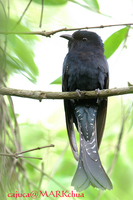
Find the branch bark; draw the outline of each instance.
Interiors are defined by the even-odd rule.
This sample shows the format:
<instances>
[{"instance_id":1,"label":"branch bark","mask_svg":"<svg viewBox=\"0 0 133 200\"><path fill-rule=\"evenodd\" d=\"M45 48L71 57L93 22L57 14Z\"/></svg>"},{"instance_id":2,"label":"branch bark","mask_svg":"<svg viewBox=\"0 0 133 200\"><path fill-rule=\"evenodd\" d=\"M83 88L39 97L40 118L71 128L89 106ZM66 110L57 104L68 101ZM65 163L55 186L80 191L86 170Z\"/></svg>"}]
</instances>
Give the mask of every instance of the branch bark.
<instances>
[{"instance_id":1,"label":"branch bark","mask_svg":"<svg viewBox=\"0 0 133 200\"><path fill-rule=\"evenodd\" d=\"M0 153L0 157L1 155L4 156L8 156L17 158L21 157L26 158L30 158L43 160L41 159L43 158L33 157L22 156L22 154L29 152L44 149L42 148L54 147L54 145L52 144L49 145L35 148L20 152L17 152L13 154L7 153Z\"/></svg>"},{"instance_id":2,"label":"branch bark","mask_svg":"<svg viewBox=\"0 0 133 200\"><path fill-rule=\"evenodd\" d=\"M55 34L59 32L66 31L73 31L85 29L91 29L104 28L118 26L132 26L133 24L133 23L120 23L122 24L118 24L102 25L99 26L85 27L69 28L66 28L66 27L52 31L46 32L48 31L42 30L44 31L37 31L25 32L9 31L8 32L4 31L0 31L0 34L7 34L5 35L14 34L18 34L18 35L22 34L26 34L33 35L33 34L37 35L41 35L46 37L50 37L50 36Z\"/></svg>"},{"instance_id":3,"label":"branch bark","mask_svg":"<svg viewBox=\"0 0 133 200\"><path fill-rule=\"evenodd\" d=\"M0 88L0 94L2 95L6 95L19 97L35 99L42 101L40 100L45 99L83 99L100 98L104 98L112 96L122 95L125 94L129 94L133 93L133 86L128 86L130 87L118 88L106 89L102 90L88 91L81 91L79 96L78 92L53 92L41 91L25 90L15 89L11 88L3 87Z\"/></svg>"}]
</instances>

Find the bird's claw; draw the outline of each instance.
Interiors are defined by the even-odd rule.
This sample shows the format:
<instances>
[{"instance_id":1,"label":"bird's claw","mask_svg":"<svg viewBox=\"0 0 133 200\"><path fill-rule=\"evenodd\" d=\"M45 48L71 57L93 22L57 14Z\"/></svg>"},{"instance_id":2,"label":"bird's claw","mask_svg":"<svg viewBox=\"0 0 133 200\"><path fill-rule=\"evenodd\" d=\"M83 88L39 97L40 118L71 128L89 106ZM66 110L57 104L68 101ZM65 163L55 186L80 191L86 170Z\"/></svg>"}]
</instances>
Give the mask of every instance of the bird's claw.
<instances>
[{"instance_id":1,"label":"bird's claw","mask_svg":"<svg viewBox=\"0 0 133 200\"><path fill-rule=\"evenodd\" d=\"M100 89L98 88L99 89L95 89L96 95L98 96ZM99 102L99 98L97 98L97 103L96 101L97 105Z\"/></svg>"},{"instance_id":2,"label":"bird's claw","mask_svg":"<svg viewBox=\"0 0 133 200\"><path fill-rule=\"evenodd\" d=\"M99 89L95 89L96 95L98 96L100 89L98 88Z\"/></svg>"},{"instance_id":3,"label":"bird's claw","mask_svg":"<svg viewBox=\"0 0 133 200\"><path fill-rule=\"evenodd\" d=\"M78 89L76 89L77 94L78 92L79 97L81 97L81 91Z\"/></svg>"}]
</instances>

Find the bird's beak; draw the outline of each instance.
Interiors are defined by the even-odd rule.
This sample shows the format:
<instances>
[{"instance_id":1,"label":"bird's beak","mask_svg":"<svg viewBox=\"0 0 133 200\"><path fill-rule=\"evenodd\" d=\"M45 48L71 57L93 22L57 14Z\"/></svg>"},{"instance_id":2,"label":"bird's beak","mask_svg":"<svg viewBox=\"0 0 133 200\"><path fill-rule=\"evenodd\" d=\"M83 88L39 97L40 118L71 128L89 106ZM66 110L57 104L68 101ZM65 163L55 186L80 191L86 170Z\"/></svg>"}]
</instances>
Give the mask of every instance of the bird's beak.
<instances>
[{"instance_id":1,"label":"bird's beak","mask_svg":"<svg viewBox=\"0 0 133 200\"><path fill-rule=\"evenodd\" d=\"M73 39L72 35L66 34L59 36L62 37L70 41L74 40Z\"/></svg>"}]
</instances>

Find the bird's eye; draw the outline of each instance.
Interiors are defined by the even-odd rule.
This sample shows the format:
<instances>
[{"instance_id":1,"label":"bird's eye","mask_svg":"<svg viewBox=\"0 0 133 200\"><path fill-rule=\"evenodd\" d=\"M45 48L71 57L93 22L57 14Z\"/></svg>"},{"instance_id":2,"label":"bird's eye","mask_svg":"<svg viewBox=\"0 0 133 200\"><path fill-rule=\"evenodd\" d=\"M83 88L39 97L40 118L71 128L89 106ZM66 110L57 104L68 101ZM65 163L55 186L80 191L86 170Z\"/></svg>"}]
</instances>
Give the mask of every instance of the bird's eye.
<instances>
[{"instance_id":1,"label":"bird's eye","mask_svg":"<svg viewBox=\"0 0 133 200\"><path fill-rule=\"evenodd\" d=\"M84 38L81 40L86 41L87 41L87 38Z\"/></svg>"}]
</instances>

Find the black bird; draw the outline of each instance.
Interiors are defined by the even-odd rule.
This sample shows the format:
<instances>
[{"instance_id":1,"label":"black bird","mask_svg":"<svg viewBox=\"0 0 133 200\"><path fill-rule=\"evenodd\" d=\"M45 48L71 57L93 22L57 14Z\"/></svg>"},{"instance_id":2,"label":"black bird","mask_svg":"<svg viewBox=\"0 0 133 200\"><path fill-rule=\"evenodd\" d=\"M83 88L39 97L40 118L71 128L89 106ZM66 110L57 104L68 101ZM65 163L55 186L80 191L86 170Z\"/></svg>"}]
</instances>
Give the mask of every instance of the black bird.
<instances>
[{"instance_id":1,"label":"black bird","mask_svg":"<svg viewBox=\"0 0 133 200\"><path fill-rule=\"evenodd\" d=\"M78 162L78 166L76 172L72 181L72 186L79 192L84 190L91 185L96 188L103 189L101 190L107 189L112 190L112 184L103 167L99 158L98 149L100 145L103 133L105 123L107 107L107 99L99 98L101 99L91 99L69 100L64 100L64 104L66 120L66 123L69 140L73 154L75 158ZM62 35L60 36L68 40L69 40L68 45L69 51L64 60L63 66L62 87L62 92L69 91L77 91L80 96L80 91L84 90L87 91L102 89L108 88L109 82L109 77L108 64L106 59L104 55L104 47L100 36L93 32L87 31L77 31L70 35ZM78 153L73 124L74 123L79 133L80 139L80 152L78 157Z\"/></svg>"}]
</instances>

